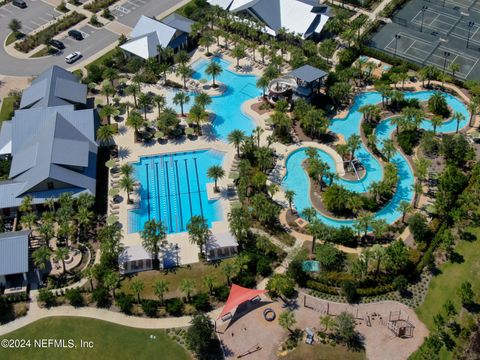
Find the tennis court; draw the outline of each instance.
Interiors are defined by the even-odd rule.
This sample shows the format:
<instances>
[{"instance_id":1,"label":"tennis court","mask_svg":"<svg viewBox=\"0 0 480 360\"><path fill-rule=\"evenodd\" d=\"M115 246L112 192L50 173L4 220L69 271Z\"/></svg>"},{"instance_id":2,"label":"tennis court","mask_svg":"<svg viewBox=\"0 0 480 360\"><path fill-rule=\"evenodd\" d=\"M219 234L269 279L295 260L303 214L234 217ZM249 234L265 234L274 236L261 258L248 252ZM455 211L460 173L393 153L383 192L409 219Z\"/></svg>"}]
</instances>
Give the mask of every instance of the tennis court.
<instances>
[{"instance_id":1,"label":"tennis court","mask_svg":"<svg viewBox=\"0 0 480 360\"><path fill-rule=\"evenodd\" d=\"M445 3L445 7L451 9L456 10L461 12L465 12L474 11L480 13L480 3L476 0L446 0ZM443 6L443 0L425 0L425 2L434 4Z\"/></svg>"},{"instance_id":2,"label":"tennis court","mask_svg":"<svg viewBox=\"0 0 480 360\"><path fill-rule=\"evenodd\" d=\"M398 32L385 47L386 51L409 60L426 65L434 65L443 70L444 66L447 70L452 63L457 63L461 69L455 75L461 78L466 79L470 74L477 63L478 59L450 48L445 45L440 40L435 43L429 42L420 38L404 32Z\"/></svg>"}]
</instances>

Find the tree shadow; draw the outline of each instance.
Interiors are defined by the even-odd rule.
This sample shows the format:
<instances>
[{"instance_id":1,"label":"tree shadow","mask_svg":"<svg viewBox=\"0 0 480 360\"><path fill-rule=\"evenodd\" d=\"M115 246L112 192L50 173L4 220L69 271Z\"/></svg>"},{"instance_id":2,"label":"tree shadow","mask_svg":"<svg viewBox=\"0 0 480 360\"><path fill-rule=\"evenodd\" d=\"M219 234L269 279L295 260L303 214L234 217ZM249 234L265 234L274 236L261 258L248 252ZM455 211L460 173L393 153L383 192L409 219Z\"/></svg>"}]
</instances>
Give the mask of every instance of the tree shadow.
<instances>
[{"instance_id":1,"label":"tree shadow","mask_svg":"<svg viewBox=\"0 0 480 360\"><path fill-rule=\"evenodd\" d=\"M462 255L455 251L454 250L450 256L450 260L452 263L456 263L459 264L464 263L465 260L464 259L463 255Z\"/></svg>"}]
</instances>

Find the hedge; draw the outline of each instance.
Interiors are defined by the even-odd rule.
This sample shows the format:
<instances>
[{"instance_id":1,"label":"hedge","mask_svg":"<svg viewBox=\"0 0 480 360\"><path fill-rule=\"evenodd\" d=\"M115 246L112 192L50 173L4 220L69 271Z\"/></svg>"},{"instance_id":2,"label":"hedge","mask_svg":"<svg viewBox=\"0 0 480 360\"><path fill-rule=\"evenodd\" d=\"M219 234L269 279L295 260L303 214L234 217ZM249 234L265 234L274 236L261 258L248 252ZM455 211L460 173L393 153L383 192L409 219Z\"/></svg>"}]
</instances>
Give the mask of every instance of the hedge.
<instances>
[{"instance_id":1,"label":"hedge","mask_svg":"<svg viewBox=\"0 0 480 360\"><path fill-rule=\"evenodd\" d=\"M385 284L387 285L382 285L374 287L362 288L356 288L358 295L363 296L374 296L383 294L391 292L395 290L393 284ZM315 290L328 294L333 295L339 295L340 289L336 287L323 284L319 282L312 280L308 280L306 283L306 287Z\"/></svg>"},{"instance_id":2,"label":"hedge","mask_svg":"<svg viewBox=\"0 0 480 360\"><path fill-rule=\"evenodd\" d=\"M114 3L118 1L119 0L96 0L91 3L84 5L84 9L88 10L94 13L100 12L99 11L107 8Z\"/></svg>"},{"instance_id":3,"label":"hedge","mask_svg":"<svg viewBox=\"0 0 480 360\"><path fill-rule=\"evenodd\" d=\"M64 31L77 24L87 17L74 11L43 30L33 35L28 36L23 40L15 44L16 49L22 52L27 53L35 48L40 45L45 43L56 35Z\"/></svg>"}]
</instances>

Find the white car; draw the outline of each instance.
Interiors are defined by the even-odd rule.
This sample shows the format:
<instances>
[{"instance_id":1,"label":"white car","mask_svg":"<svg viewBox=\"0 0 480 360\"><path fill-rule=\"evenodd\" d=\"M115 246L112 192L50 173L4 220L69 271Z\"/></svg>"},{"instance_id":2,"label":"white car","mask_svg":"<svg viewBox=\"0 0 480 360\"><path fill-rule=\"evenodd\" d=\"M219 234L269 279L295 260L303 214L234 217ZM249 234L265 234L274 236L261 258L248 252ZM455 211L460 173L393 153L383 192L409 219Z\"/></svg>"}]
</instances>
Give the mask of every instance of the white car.
<instances>
[{"instance_id":1,"label":"white car","mask_svg":"<svg viewBox=\"0 0 480 360\"><path fill-rule=\"evenodd\" d=\"M82 54L80 52L76 51L68 55L65 59L66 63L70 64L73 63L82 57Z\"/></svg>"}]
</instances>

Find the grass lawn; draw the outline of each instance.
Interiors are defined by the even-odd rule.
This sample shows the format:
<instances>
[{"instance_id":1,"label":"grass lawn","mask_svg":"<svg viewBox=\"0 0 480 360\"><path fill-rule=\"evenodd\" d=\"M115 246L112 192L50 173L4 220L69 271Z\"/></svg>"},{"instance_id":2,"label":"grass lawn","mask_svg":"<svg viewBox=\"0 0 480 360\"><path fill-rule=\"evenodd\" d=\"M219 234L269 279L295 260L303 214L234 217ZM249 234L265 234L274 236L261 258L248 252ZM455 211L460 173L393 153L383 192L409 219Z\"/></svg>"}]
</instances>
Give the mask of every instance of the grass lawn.
<instances>
[{"instance_id":1,"label":"grass lawn","mask_svg":"<svg viewBox=\"0 0 480 360\"><path fill-rule=\"evenodd\" d=\"M3 99L2 104L0 112L0 126L2 121L6 120L10 120L13 113L14 104L15 102L15 98L13 97L6 97L4 98Z\"/></svg>"},{"instance_id":2,"label":"grass lawn","mask_svg":"<svg viewBox=\"0 0 480 360\"><path fill-rule=\"evenodd\" d=\"M132 293L131 288L131 281L134 279L138 279L144 282L145 287L141 297L148 298L157 299L153 292L152 286L155 281L159 279L165 279L169 284L169 292L165 294L165 298L177 297L183 295L178 289L182 280L187 278L193 280L196 284L195 288L197 293L201 291L205 292L209 290L203 285L203 278L207 275L212 276L216 281L216 285L221 285L222 283L226 283L226 279L222 272L220 263L214 264L205 264L201 262L185 266L174 269L168 272L160 271L149 271L137 273L137 274L122 281L120 291L123 291L127 293ZM221 261L224 262L232 262L233 258Z\"/></svg>"},{"instance_id":3,"label":"grass lawn","mask_svg":"<svg viewBox=\"0 0 480 360\"><path fill-rule=\"evenodd\" d=\"M430 330L434 329L433 317L442 311L443 304L449 299L454 302L457 310L460 310L461 306L457 294L457 290L462 282L469 280L477 297L480 292L480 278L478 275L480 271L480 242L478 238L480 234L480 228L476 228L471 231L477 236L477 240L472 242L462 241L456 246L456 251L464 261L453 263L449 262L444 264L440 267L440 274L432 279L430 283L428 293L423 303L416 311L419 317L426 325ZM442 348L441 359L447 359L451 358L451 353L447 353L446 349Z\"/></svg>"},{"instance_id":4,"label":"grass lawn","mask_svg":"<svg viewBox=\"0 0 480 360\"><path fill-rule=\"evenodd\" d=\"M43 48L33 54L32 54L30 58L35 58L42 57L50 55L49 52L49 48L47 47L43 47Z\"/></svg>"},{"instance_id":5,"label":"grass lawn","mask_svg":"<svg viewBox=\"0 0 480 360\"><path fill-rule=\"evenodd\" d=\"M164 330L156 330L138 329L121 326L98 320L82 318L53 317L40 320L0 338L11 339L31 339L31 344L30 348L1 350L1 358L5 360L10 359L98 359L136 359L141 353L141 358L148 359L162 358L167 359L183 360L192 359L188 352L167 336ZM71 349L61 348L39 348L34 346L34 339L63 339L67 345L68 338L74 340L76 347ZM93 348L80 348L80 340L93 341ZM154 335L157 339L150 339L150 335Z\"/></svg>"},{"instance_id":6,"label":"grass lawn","mask_svg":"<svg viewBox=\"0 0 480 360\"><path fill-rule=\"evenodd\" d=\"M21 33L17 33L11 32L7 37L5 41L5 45L7 46L11 44L17 40L23 38L25 35Z\"/></svg>"},{"instance_id":7,"label":"grass lawn","mask_svg":"<svg viewBox=\"0 0 480 360\"><path fill-rule=\"evenodd\" d=\"M110 58L115 52L117 48L114 48L98 58L87 65L85 67L88 69L89 66L94 65L100 66L102 65L104 60Z\"/></svg>"},{"instance_id":8,"label":"grass lawn","mask_svg":"<svg viewBox=\"0 0 480 360\"><path fill-rule=\"evenodd\" d=\"M334 346L323 344L308 345L302 342L297 348L286 356L280 359L287 360L302 360L306 359L313 360L335 360L339 359L358 360L366 360L365 352L357 352L349 351L345 346L339 345Z\"/></svg>"}]
</instances>

